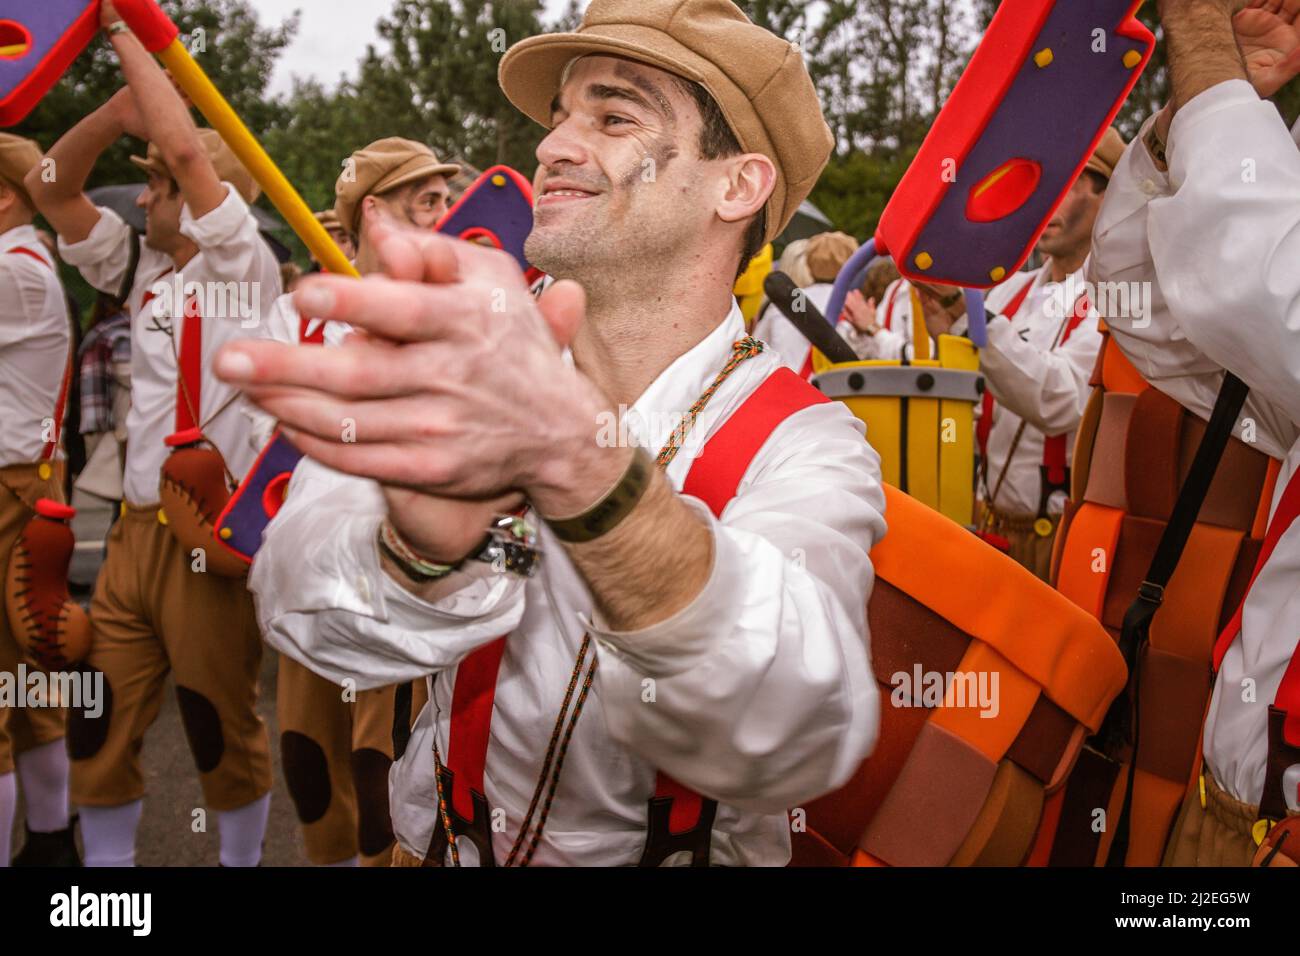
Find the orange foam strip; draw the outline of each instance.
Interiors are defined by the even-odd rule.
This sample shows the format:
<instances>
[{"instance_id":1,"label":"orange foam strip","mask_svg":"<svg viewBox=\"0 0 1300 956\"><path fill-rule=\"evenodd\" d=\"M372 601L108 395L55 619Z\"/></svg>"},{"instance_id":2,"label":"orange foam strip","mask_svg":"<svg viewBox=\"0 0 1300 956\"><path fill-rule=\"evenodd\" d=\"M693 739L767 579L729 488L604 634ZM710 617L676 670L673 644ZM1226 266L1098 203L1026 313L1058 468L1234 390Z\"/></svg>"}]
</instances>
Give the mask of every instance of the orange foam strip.
<instances>
[{"instance_id":1,"label":"orange foam strip","mask_svg":"<svg viewBox=\"0 0 1300 956\"><path fill-rule=\"evenodd\" d=\"M1270 458L1268 463L1265 480L1262 488L1260 500L1251 530L1251 538L1263 539L1265 535L1277 481L1280 473L1281 460Z\"/></svg>"},{"instance_id":2,"label":"orange foam strip","mask_svg":"<svg viewBox=\"0 0 1300 956\"><path fill-rule=\"evenodd\" d=\"M957 668L957 674L972 674L976 677L975 688L963 683L962 690L966 695L963 707L955 692L958 686L956 681L950 686L943 705L932 712L930 719L932 723L951 732L996 762L1001 760L1024 726L1040 694L1040 687L989 645L980 641L972 641ZM983 675L986 691L994 690L992 674L997 674L996 695L992 695L991 716L983 716L979 700L971 700L969 692L978 693L979 679Z\"/></svg>"},{"instance_id":3,"label":"orange foam strip","mask_svg":"<svg viewBox=\"0 0 1300 956\"><path fill-rule=\"evenodd\" d=\"M1209 666L1228 585L1244 535L1241 531L1198 523L1194 526L1174 574L1166 590L1164 602L1152 621L1149 635L1153 647L1193 660L1202 660Z\"/></svg>"},{"instance_id":4,"label":"orange foam strip","mask_svg":"<svg viewBox=\"0 0 1300 956\"><path fill-rule=\"evenodd\" d=\"M1040 684L1051 701L1091 728L1097 730L1109 704L1124 686L1127 672L1120 652L1099 623L1020 565L970 534L967 530L896 489L885 486L890 533L870 552L877 574L975 638L990 645L1028 677Z\"/></svg>"},{"instance_id":5,"label":"orange foam strip","mask_svg":"<svg viewBox=\"0 0 1300 956\"><path fill-rule=\"evenodd\" d=\"M854 853L849 865L852 867L888 867L886 863L858 848Z\"/></svg>"},{"instance_id":6,"label":"orange foam strip","mask_svg":"<svg viewBox=\"0 0 1300 956\"><path fill-rule=\"evenodd\" d=\"M1047 867L1050 858L1064 803L1065 787L1061 788L1046 798L1043 809L1038 830L1033 847L1024 865L1030 867Z\"/></svg>"},{"instance_id":7,"label":"orange foam strip","mask_svg":"<svg viewBox=\"0 0 1300 956\"><path fill-rule=\"evenodd\" d=\"M1159 866L1163 858L1167 836L1185 795L1185 785L1181 782L1167 780L1137 768L1135 775L1126 866Z\"/></svg>"},{"instance_id":8,"label":"orange foam strip","mask_svg":"<svg viewBox=\"0 0 1300 956\"><path fill-rule=\"evenodd\" d=\"M1124 514L1121 510L1090 502L1083 502L1073 516L1059 561L1056 586L1058 591L1091 616L1099 620L1102 614L1111 570L1114 562ZM1098 557L1104 561L1104 570L1094 570ZM1094 554L1099 547L1102 555Z\"/></svg>"},{"instance_id":9,"label":"orange foam strip","mask_svg":"<svg viewBox=\"0 0 1300 956\"><path fill-rule=\"evenodd\" d=\"M1113 338L1108 336L1106 340L1102 369L1102 379L1103 387L1106 391L1133 394L1138 394L1151 387L1122 352Z\"/></svg>"}]
</instances>

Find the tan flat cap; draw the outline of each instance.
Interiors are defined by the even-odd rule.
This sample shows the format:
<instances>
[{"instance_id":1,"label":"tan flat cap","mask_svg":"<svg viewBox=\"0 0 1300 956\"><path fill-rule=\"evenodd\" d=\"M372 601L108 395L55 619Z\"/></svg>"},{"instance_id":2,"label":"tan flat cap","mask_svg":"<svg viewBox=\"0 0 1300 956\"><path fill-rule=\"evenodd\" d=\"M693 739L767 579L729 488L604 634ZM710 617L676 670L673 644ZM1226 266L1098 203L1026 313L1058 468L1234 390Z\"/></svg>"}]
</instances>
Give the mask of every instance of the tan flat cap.
<instances>
[{"instance_id":1,"label":"tan flat cap","mask_svg":"<svg viewBox=\"0 0 1300 956\"><path fill-rule=\"evenodd\" d=\"M551 106L566 66L577 57L595 54L621 57L645 63L703 85L715 99L744 150L768 156L777 168L777 179L768 206L766 241L772 241L784 228L819 177L835 144L798 46L753 23L729 0L592 0L577 32L541 35L525 39L507 51L499 67L499 83L515 107L544 126L551 126Z\"/></svg>"},{"instance_id":2,"label":"tan flat cap","mask_svg":"<svg viewBox=\"0 0 1300 956\"><path fill-rule=\"evenodd\" d=\"M34 206L24 184L24 179L30 171L40 165L44 157L43 152L37 142L10 134L0 133L0 176L20 193L29 206Z\"/></svg>"},{"instance_id":3,"label":"tan flat cap","mask_svg":"<svg viewBox=\"0 0 1300 956\"><path fill-rule=\"evenodd\" d=\"M334 210L344 228L354 233L358 232L361 202L367 195L381 195L394 189L438 175L450 177L460 172L460 165L441 162L433 150L425 144L402 138L394 137L379 140L354 153L336 183L336 202Z\"/></svg>"},{"instance_id":4,"label":"tan flat cap","mask_svg":"<svg viewBox=\"0 0 1300 956\"><path fill-rule=\"evenodd\" d=\"M221 181L230 183L247 203L252 204L260 194L260 187L217 132L211 129L199 129L198 134L200 144ZM132 156L131 161L141 169L175 179L156 146L150 142L145 157Z\"/></svg>"},{"instance_id":5,"label":"tan flat cap","mask_svg":"<svg viewBox=\"0 0 1300 956\"><path fill-rule=\"evenodd\" d=\"M344 231L343 227L336 212L332 209L319 211L314 213L314 218L327 230L334 229Z\"/></svg>"},{"instance_id":6,"label":"tan flat cap","mask_svg":"<svg viewBox=\"0 0 1300 956\"><path fill-rule=\"evenodd\" d=\"M809 239L805 251L805 260L815 282L830 282L834 280L844 264L857 249L859 244L856 239L842 232L825 232L813 236Z\"/></svg>"},{"instance_id":7,"label":"tan flat cap","mask_svg":"<svg viewBox=\"0 0 1300 956\"><path fill-rule=\"evenodd\" d=\"M1091 156L1085 165L1085 169L1097 172L1109 180L1113 174L1114 170L1126 148L1126 144L1119 132L1113 127L1109 127Z\"/></svg>"}]
</instances>

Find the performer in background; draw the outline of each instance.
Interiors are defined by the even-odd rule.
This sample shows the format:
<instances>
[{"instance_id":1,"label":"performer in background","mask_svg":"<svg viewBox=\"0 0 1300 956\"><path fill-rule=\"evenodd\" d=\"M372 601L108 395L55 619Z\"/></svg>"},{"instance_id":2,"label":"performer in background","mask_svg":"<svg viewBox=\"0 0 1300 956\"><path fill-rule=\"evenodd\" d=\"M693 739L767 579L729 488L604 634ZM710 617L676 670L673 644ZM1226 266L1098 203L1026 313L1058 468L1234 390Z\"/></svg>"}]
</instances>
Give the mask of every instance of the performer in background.
<instances>
[{"instance_id":1,"label":"performer in background","mask_svg":"<svg viewBox=\"0 0 1300 956\"><path fill-rule=\"evenodd\" d=\"M278 667L276 697L283 771L302 829L308 858L317 865L387 865L392 855L393 836L388 797L388 775L393 759L394 686L358 691L321 677L289 656L281 656ZM448 179L459 173L459 165L442 163L427 145L393 137L370 144L350 157L348 174L338 178L334 222L346 222L358 238L356 258L363 272L375 272L379 258L371 240L377 223L386 221L428 231L447 212L449 192ZM302 317L288 294L277 300L268 323L268 337L290 344L338 344L347 331L346 325ZM263 445L270 437L270 427L256 429ZM273 426L264 412L253 413Z\"/></svg>"},{"instance_id":2,"label":"performer in background","mask_svg":"<svg viewBox=\"0 0 1300 956\"><path fill-rule=\"evenodd\" d=\"M981 528L1006 542L1009 555L1043 580L1048 580L1054 539L1068 494L1074 438L1090 393L1089 379L1101 344L1096 309L1088 298L1083 269L1091 244L1092 230L1112 172L1125 146L1119 133L1109 129L1042 233L1036 248L1047 257L1042 267L1012 277L987 293L986 307L995 317L988 323L988 345L980 352L980 366L988 386L977 429L981 456L977 489ZM919 286L928 331L933 336L965 327L965 304L960 292L949 287Z\"/></svg>"},{"instance_id":3,"label":"performer in background","mask_svg":"<svg viewBox=\"0 0 1300 956\"><path fill-rule=\"evenodd\" d=\"M36 210L24 181L30 176L41 177L43 154L36 142L0 132L0 422L0 580L4 579L15 543L41 497L64 503L64 472L66 465L61 442L72 347L68 302L53 261L32 224ZM57 706L0 706L0 867L8 865L17 794L20 784L26 811L26 842L14 865L48 866L79 865L68 806L68 761L64 744L65 709ZM19 646L10 630L8 614L0 610L0 670L18 685L19 664L34 671L40 667Z\"/></svg>"},{"instance_id":4,"label":"performer in background","mask_svg":"<svg viewBox=\"0 0 1300 956\"><path fill-rule=\"evenodd\" d=\"M147 230L126 307L132 312L132 369L123 514L113 527L90 609L95 639L87 664L103 674L110 706L95 720L73 711L69 734L73 801L79 808L87 865L132 865L145 787L139 761L144 734L157 715L168 670L175 676L180 709L208 807L216 816L223 866L254 866L259 862L272 782L266 729L255 710L261 644L246 581L214 573L174 536L159 502L160 476L169 452L168 437L196 428L221 453L229 478L239 479L255 456L238 391L213 377L209 363L222 343L259 334L262 320L279 294L278 266L249 209L257 186L214 131L197 131L187 108L158 64L105 1L101 16L128 85L64 136L50 151L60 174L48 184L33 173L26 181L38 208L58 231L63 255L100 291L117 292L128 270L134 236L120 216L92 204L82 190L98 157L125 133L149 140L148 157L133 159L150 177L140 200L147 212ZM202 314L230 283L252 316ZM173 291L194 283L209 303Z\"/></svg>"},{"instance_id":5,"label":"performer in background","mask_svg":"<svg viewBox=\"0 0 1300 956\"><path fill-rule=\"evenodd\" d=\"M312 278L295 298L304 316L350 322L385 341L350 339L337 349L240 342L222 351L218 370L279 419L306 454L250 574L268 642L330 679L374 688L432 673L430 699L390 780L398 864L785 864L791 851L787 809L839 786L859 765L877 737L878 697L868 661L865 604L873 580L868 551L885 531L878 461L846 407L826 400L748 335L730 289L749 258L783 229L823 168L833 143L799 52L722 0L594 0L578 33L534 37L517 44L501 62L502 89L521 110L551 129L536 153L543 167L528 258L557 279L536 302L506 254L430 234L377 227L372 241L390 278ZM355 423L355 442L341 441L339 421Z\"/></svg>"},{"instance_id":6,"label":"performer in background","mask_svg":"<svg viewBox=\"0 0 1300 956\"><path fill-rule=\"evenodd\" d=\"M1174 866L1249 865L1264 834L1256 821L1300 814L1300 736L1292 722L1300 711L1300 521L1300 289L1300 124L1289 132L1269 97L1300 74L1300 5L1259 2L1243 7L1239 0L1167 1L1160 5L1172 78L1172 100L1143 127L1119 164L1097 223L1090 277L1095 281L1147 283L1151 289L1150 308L1140 316L1105 316L1110 334L1146 380L1206 420L1228 370L1251 388L1233 433L1282 461L1261 560L1241 610L1225 629L1214 652L1218 673L1204 727L1204 764L1200 784L1187 795L1164 860ZM1269 715L1285 677L1292 721Z\"/></svg>"}]
</instances>

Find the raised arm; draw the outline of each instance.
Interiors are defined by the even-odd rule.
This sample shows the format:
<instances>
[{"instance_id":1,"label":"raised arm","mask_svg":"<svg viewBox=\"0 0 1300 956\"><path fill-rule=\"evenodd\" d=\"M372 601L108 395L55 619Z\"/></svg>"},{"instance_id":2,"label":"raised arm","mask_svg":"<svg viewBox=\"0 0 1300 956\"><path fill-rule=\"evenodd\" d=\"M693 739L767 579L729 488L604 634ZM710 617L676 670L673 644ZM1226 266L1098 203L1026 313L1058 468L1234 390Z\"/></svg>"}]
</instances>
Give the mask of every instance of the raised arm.
<instances>
[{"instance_id":1,"label":"raised arm","mask_svg":"<svg viewBox=\"0 0 1300 956\"><path fill-rule=\"evenodd\" d=\"M110 29L110 39L120 61L123 75L139 106L147 132L147 138L158 150L179 187L192 216L198 220L220 205L226 197L226 191L200 144L197 129L189 110L166 73L133 34L126 30ZM106 29L121 21L111 1L104 0L101 16Z\"/></svg>"},{"instance_id":2,"label":"raised arm","mask_svg":"<svg viewBox=\"0 0 1300 956\"><path fill-rule=\"evenodd\" d=\"M24 184L37 207L65 243L74 244L86 240L102 215L85 194L85 185L99 157L123 135L145 137L145 129L131 91L123 88L101 107L80 121L47 151L46 159L52 161L53 175L46 175L44 166L35 168L26 177Z\"/></svg>"}]
</instances>

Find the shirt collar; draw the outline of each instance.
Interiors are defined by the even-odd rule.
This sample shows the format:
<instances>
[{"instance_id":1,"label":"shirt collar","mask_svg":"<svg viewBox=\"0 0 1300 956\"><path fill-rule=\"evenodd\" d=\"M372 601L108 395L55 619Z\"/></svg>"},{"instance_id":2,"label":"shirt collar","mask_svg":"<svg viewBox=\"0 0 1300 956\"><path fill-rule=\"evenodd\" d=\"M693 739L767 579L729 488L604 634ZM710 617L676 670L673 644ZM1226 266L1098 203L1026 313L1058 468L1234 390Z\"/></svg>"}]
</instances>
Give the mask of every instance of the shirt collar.
<instances>
[{"instance_id":1,"label":"shirt collar","mask_svg":"<svg viewBox=\"0 0 1300 956\"><path fill-rule=\"evenodd\" d=\"M731 357L734 343L746 336L744 319L735 300L724 319L698 343L671 363L646 389L629 409L618 409L626 420L625 426L629 439L644 447L653 455L659 451L685 415L717 376Z\"/></svg>"},{"instance_id":2,"label":"shirt collar","mask_svg":"<svg viewBox=\"0 0 1300 956\"><path fill-rule=\"evenodd\" d=\"M20 246L30 248L48 260L50 256L34 226L30 225L20 225L0 234L0 246L6 251Z\"/></svg>"}]
</instances>

